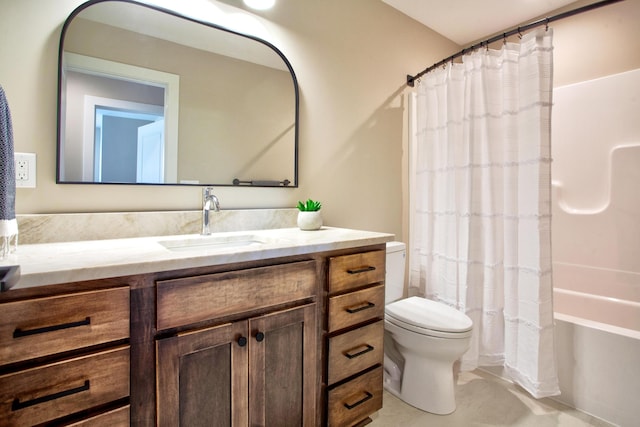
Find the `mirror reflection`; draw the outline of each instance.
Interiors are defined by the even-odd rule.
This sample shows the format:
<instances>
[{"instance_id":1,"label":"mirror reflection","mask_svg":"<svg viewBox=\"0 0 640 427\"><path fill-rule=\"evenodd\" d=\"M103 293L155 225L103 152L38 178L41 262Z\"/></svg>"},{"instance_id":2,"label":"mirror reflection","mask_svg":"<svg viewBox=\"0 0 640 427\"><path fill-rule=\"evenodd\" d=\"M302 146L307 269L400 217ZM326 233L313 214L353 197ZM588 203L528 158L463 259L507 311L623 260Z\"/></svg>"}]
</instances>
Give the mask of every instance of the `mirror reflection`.
<instances>
[{"instance_id":1,"label":"mirror reflection","mask_svg":"<svg viewBox=\"0 0 640 427\"><path fill-rule=\"evenodd\" d=\"M75 10L65 24L60 45L60 88L58 150L58 183L92 183L297 186L297 143L298 91L294 73L285 57L268 43L129 0L97 0Z\"/></svg>"}]
</instances>

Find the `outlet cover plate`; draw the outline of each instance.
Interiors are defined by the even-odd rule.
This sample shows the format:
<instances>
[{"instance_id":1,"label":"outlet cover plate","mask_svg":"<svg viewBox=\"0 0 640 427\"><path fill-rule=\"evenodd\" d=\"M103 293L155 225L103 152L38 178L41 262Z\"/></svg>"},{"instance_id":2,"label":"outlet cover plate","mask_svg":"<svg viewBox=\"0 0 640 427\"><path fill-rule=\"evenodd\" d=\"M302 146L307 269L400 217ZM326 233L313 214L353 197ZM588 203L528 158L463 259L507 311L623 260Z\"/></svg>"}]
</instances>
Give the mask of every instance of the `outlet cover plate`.
<instances>
[{"instance_id":1,"label":"outlet cover plate","mask_svg":"<svg viewBox=\"0 0 640 427\"><path fill-rule=\"evenodd\" d=\"M16 180L16 187L25 188L36 188L36 153L14 153Z\"/></svg>"}]
</instances>

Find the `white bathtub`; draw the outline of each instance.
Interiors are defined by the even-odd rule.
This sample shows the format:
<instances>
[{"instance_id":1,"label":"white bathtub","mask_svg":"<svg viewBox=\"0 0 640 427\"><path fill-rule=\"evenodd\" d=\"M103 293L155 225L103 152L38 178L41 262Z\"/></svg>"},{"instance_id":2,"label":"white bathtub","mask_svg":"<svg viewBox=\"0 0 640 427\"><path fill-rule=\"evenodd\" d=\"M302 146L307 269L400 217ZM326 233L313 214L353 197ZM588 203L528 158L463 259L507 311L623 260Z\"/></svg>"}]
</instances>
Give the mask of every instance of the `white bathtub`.
<instances>
[{"instance_id":1,"label":"white bathtub","mask_svg":"<svg viewBox=\"0 0 640 427\"><path fill-rule=\"evenodd\" d=\"M640 418L640 406L637 401L640 394L640 274L564 263L554 263L554 307L556 323L555 338L561 394L557 400L619 426L625 427L637 426Z\"/></svg>"},{"instance_id":2,"label":"white bathtub","mask_svg":"<svg viewBox=\"0 0 640 427\"><path fill-rule=\"evenodd\" d=\"M640 425L640 196L637 186L640 181L640 122L637 114L640 108L640 69L621 73L554 89L553 125L552 134L553 178L552 231L555 329L555 338L561 394L559 400L617 425L635 427Z\"/></svg>"},{"instance_id":3,"label":"white bathtub","mask_svg":"<svg viewBox=\"0 0 640 427\"><path fill-rule=\"evenodd\" d=\"M553 264L554 270L554 310L556 319L640 340L640 274L630 272L557 262Z\"/></svg>"}]
</instances>

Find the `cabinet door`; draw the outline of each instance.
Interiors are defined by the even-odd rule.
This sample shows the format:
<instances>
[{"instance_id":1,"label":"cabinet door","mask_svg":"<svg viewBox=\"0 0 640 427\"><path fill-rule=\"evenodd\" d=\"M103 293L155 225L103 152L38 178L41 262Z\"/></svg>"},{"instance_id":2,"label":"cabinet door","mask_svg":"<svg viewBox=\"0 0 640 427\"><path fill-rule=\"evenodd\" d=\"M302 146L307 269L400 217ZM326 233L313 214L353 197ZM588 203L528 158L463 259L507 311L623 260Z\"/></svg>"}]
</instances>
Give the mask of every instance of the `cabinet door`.
<instances>
[{"instance_id":1,"label":"cabinet door","mask_svg":"<svg viewBox=\"0 0 640 427\"><path fill-rule=\"evenodd\" d=\"M173 337L157 340L157 397L158 401L157 420L159 426L181 426L185 427L210 426L231 426L235 427L248 425L248 365L247 322L244 321L181 334Z\"/></svg>"},{"instance_id":2,"label":"cabinet door","mask_svg":"<svg viewBox=\"0 0 640 427\"><path fill-rule=\"evenodd\" d=\"M249 342L250 399L249 416L251 426L295 427L316 425L316 385L318 367L316 331L316 304L307 305L266 315L249 320L250 337Z\"/></svg>"}]
</instances>

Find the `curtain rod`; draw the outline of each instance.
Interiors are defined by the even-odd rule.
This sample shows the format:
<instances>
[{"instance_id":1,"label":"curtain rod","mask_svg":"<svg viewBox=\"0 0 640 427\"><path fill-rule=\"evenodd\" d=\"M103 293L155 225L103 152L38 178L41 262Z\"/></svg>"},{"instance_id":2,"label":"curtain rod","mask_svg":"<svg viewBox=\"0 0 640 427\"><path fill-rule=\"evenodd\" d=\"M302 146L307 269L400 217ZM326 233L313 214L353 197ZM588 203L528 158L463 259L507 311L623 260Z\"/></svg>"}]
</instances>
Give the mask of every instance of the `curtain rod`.
<instances>
[{"instance_id":1,"label":"curtain rod","mask_svg":"<svg viewBox=\"0 0 640 427\"><path fill-rule=\"evenodd\" d=\"M416 80L425 74L469 52L481 47L486 46L494 42L501 40L506 40L507 37L518 34L522 35L522 32L543 25L547 26L552 22L576 15L585 12L615 3L619 2L624 0L605 0L581 7L533 22L529 24L523 25L475 44L463 49L457 53L454 54L427 68L414 76L408 74L406 84L413 88Z\"/></svg>"}]
</instances>

